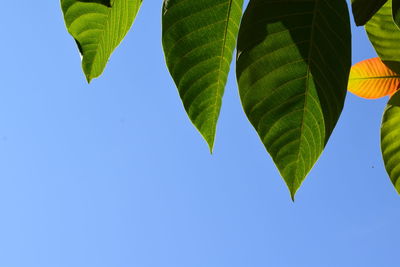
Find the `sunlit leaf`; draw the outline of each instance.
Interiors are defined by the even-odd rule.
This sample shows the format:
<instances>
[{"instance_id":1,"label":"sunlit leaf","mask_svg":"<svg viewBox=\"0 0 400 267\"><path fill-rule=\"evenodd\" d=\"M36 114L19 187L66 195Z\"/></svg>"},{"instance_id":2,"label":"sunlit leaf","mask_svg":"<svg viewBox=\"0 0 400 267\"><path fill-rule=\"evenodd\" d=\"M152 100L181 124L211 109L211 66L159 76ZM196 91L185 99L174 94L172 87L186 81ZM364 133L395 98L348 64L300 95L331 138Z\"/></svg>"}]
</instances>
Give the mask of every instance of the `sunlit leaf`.
<instances>
[{"instance_id":1,"label":"sunlit leaf","mask_svg":"<svg viewBox=\"0 0 400 267\"><path fill-rule=\"evenodd\" d=\"M396 92L400 85L400 75L390 69L377 57L376 58L368 59L360 62L354 65L351 69L349 80L348 89L350 92L360 97L371 99L380 98L380 97L389 96Z\"/></svg>"},{"instance_id":2,"label":"sunlit leaf","mask_svg":"<svg viewBox=\"0 0 400 267\"><path fill-rule=\"evenodd\" d=\"M387 0L351 0L352 6L352 11L356 25L359 26L363 25L368 22L368 21L382 6Z\"/></svg>"},{"instance_id":3,"label":"sunlit leaf","mask_svg":"<svg viewBox=\"0 0 400 267\"><path fill-rule=\"evenodd\" d=\"M293 197L295 193L323 150L335 126L343 108L351 62L351 43L350 24L346 0L305 0L301 1L279 0L251 0L243 18L238 39L237 73L240 95L245 112L277 166Z\"/></svg>"},{"instance_id":4,"label":"sunlit leaf","mask_svg":"<svg viewBox=\"0 0 400 267\"><path fill-rule=\"evenodd\" d=\"M82 68L89 83L92 79L101 75L106 65L109 58L114 50L121 42L130 28L140 7L142 0L61 0L62 8L66 25L69 32L76 41L82 57Z\"/></svg>"},{"instance_id":5,"label":"sunlit leaf","mask_svg":"<svg viewBox=\"0 0 400 267\"><path fill-rule=\"evenodd\" d=\"M398 193L400 193L400 91L391 97L385 109L382 122L381 129L381 146L382 154L387 172Z\"/></svg>"},{"instance_id":6,"label":"sunlit leaf","mask_svg":"<svg viewBox=\"0 0 400 267\"><path fill-rule=\"evenodd\" d=\"M163 46L168 68L177 86L184 106L191 120L208 143L211 151L214 143L217 122L219 115L225 86L235 44L242 11L243 0L164 0L162 20L163 28Z\"/></svg>"},{"instance_id":7,"label":"sunlit leaf","mask_svg":"<svg viewBox=\"0 0 400 267\"><path fill-rule=\"evenodd\" d=\"M392 0L388 0L382 7L369 21L365 26L368 36L378 55L385 63L387 65L395 71L400 73L400 30L395 23L393 19L392 10Z\"/></svg>"}]
</instances>

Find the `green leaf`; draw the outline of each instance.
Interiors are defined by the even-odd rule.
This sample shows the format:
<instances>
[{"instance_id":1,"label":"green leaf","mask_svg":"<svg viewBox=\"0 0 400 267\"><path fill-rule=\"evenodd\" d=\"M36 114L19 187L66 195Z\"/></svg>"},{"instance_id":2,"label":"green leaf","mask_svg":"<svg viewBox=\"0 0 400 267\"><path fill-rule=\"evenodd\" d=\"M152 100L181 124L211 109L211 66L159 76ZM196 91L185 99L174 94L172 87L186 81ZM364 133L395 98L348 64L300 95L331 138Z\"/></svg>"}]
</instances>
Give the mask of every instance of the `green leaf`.
<instances>
[{"instance_id":1,"label":"green leaf","mask_svg":"<svg viewBox=\"0 0 400 267\"><path fill-rule=\"evenodd\" d=\"M130 28L140 7L142 0L61 0L61 4L67 29L74 38L82 56L82 67L88 82L102 74L110 56L114 50L121 42Z\"/></svg>"},{"instance_id":2,"label":"green leaf","mask_svg":"<svg viewBox=\"0 0 400 267\"><path fill-rule=\"evenodd\" d=\"M352 6L352 11L356 25L359 26L366 24L377 11L384 5L387 0L351 0Z\"/></svg>"},{"instance_id":3,"label":"green leaf","mask_svg":"<svg viewBox=\"0 0 400 267\"><path fill-rule=\"evenodd\" d=\"M400 30L395 23L393 17L392 0L388 0L382 7L369 21L365 26L366 31L368 35L369 39L374 47L378 55L385 64L389 67L397 72L400 72L400 51L399 47L400 43Z\"/></svg>"},{"instance_id":4,"label":"green leaf","mask_svg":"<svg viewBox=\"0 0 400 267\"><path fill-rule=\"evenodd\" d=\"M219 115L224 91L236 41L242 10L243 0L164 0L162 19L162 40L167 66L177 87L185 109L190 119L209 145L211 152L214 142L217 122Z\"/></svg>"},{"instance_id":5,"label":"green leaf","mask_svg":"<svg viewBox=\"0 0 400 267\"><path fill-rule=\"evenodd\" d=\"M384 112L381 128L381 146L382 154L387 172L398 193L400 193L400 126L400 91L392 96L387 105Z\"/></svg>"},{"instance_id":6,"label":"green leaf","mask_svg":"<svg viewBox=\"0 0 400 267\"><path fill-rule=\"evenodd\" d=\"M322 152L334 128L343 108L351 62L351 40L349 16L345 0L300 0L296 1L286 0L251 0L243 18L238 39L237 74L240 96L245 112L277 166L291 193L292 198Z\"/></svg>"}]
</instances>

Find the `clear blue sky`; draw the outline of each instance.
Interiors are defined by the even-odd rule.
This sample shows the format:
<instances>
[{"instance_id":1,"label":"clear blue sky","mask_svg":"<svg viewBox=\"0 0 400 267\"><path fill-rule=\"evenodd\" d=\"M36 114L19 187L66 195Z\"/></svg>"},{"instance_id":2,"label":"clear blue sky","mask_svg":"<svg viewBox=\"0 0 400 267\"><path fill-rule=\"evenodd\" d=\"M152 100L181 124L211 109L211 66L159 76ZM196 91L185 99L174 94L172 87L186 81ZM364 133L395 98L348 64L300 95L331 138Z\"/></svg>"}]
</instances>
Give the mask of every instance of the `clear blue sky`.
<instances>
[{"instance_id":1,"label":"clear blue sky","mask_svg":"<svg viewBox=\"0 0 400 267\"><path fill-rule=\"evenodd\" d=\"M161 0L145 0L133 29L113 56L103 76L88 86L80 67L80 60L75 44L65 29L58 1L3 1L0 22L1 43L0 84L0 267L269 267L357 267L398 266L400 201L384 169L379 148L379 129L382 112L387 100L368 101L348 95L342 116L324 153L297 194L296 202L292 203L287 188L241 108L233 71L229 78L219 123L214 156L209 154L207 146L185 115L175 87L165 67L160 38ZM376 56L362 28L356 29L353 24L353 62Z\"/></svg>"}]
</instances>

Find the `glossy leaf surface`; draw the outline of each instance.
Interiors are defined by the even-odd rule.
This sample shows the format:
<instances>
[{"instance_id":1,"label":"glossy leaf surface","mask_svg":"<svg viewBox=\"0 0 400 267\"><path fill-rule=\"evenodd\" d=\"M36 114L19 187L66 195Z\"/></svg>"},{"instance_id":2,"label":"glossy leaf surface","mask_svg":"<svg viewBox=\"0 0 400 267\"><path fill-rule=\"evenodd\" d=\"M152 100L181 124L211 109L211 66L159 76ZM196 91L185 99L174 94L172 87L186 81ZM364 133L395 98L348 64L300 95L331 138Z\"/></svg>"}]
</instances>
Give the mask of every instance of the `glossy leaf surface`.
<instances>
[{"instance_id":1,"label":"glossy leaf surface","mask_svg":"<svg viewBox=\"0 0 400 267\"><path fill-rule=\"evenodd\" d=\"M360 62L354 65L351 69L349 80L348 89L350 92L360 97L369 99L373 99L391 95L397 91L400 85L400 75L390 69L377 57L376 58L368 59Z\"/></svg>"},{"instance_id":2,"label":"glossy leaf surface","mask_svg":"<svg viewBox=\"0 0 400 267\"><path fill-rule=\"evenodd\" d=\"M398 92L392 96L387 105L384 112L381 128L381 146L382 154L387 172L398 193L400 193L400 126L400 92Z\"/></svg>"},{"instance_id":3,"label":"glossy leaf surface","mask_svg":"<svg viewBox=\"0 0 400 267\"><path fill-rule=\"evenodd\" d=\"M377 11L384 5L387 0L353 0L351 1L352 7L352 11L356 25L359 26L366 24Z\"/></svg>"},{"instance_id":4,"label":"glossy leaf surface","mask_svg":"<svg viewBox=\"0 0 400 267\"><path fill-rule=\"evenodd\" d=\"M389 67L396 71L400 73L400 51L399 47L400 43L400 30L395 23L393 19L392 10L392 0L389 0L371 19L365 26L368 36L378 55Z\"/></svg>"},{"instance_id":5,"label":"glossy leaf surface","mask_svg":"<svg viewBox=\"0 0 400 267\"><path fill-rule=\"evenodd\" d=\"M243 0L164 0L162 19L163 30L162 39L167 66L176 84L185 109L194 125L195 125L207 142L211 151L213 147L217 122L219 115L225 86L236 42L237 34L242 12Z\"/></svg>"},{"instance_id":6,"label":"glossy leaf surface","mask_svg":"<svg viewBox=\"0 0 400 267\"><path fill-rule=\"evenodd\" d=\"M248 117L277 166L289 189L293 198L298 188L321 154L335 126L343 108L351 62L351 42L350 25L346 0L308 0L300 1L280 0L252 0L245 12L239 34L238 41L237 76L242 104Z\"/></svg>"},{"instance_id":7,"label":"glossy leaf surface","mask_svg":"<svg viewBox=\"0 0 400 267\"><path fill-rule=\"evenodd\" d=\"M142 0L61 0L62 8L67 29L76 41L82 57L82 67L88 82L101 75L113 51L121 42L130 28L140 7Z\"/></svg>"}]
</instances>

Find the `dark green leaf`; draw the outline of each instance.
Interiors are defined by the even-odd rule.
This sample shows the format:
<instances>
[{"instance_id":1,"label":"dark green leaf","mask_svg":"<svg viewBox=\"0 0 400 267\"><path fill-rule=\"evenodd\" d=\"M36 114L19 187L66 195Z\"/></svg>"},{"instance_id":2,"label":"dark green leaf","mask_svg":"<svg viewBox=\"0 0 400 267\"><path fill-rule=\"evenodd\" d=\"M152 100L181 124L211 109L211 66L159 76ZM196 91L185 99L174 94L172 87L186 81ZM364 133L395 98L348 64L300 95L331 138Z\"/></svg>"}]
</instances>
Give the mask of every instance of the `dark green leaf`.
<instances>
[{"instance_id":1,"label":"dark green leaf","mask_svg":"<svg viewBox=\"0 0 400 267\"><path fill-rule=\"evenodd\" d=\"M393 19L397 26L400 27L400 0L392 0L392 11Z\"/></svg>"},{"instance_id":2,"label":"dark green leaf","mask_svg":"<svg viewBox=\"0 0 400 267\"><path fill-rule=\"evenodd\" d=\"M351 0L352 6L352 11L356 25L359 26L366 24L377 11L384 5L387 0Z\"/></svg>"},{"instance_id":3,"label":"dark green leaf","mask_svg":"<svg viewBox=\"0 0 400 267\"><path fill-rule=\"evenodd\" d=\"M184 106L190 118L207 142L211 151L214 141L217 121L219 116L224 90L235 44L242 11L243 0L164 0L162 20L163 28L162 41L168 68L177 86Z\"/></svg>"},{"instance_id":4,"label":"dark green leaf","mask_svg":"<svg viewBox=\"0 0 400 267\"><path fill-rule=\"evenodd\" d=\"M82 55L82 66L88 82L102 74L109 58L114 50L121 42L130 28L140 7L142 0L61 0L61 3L67 28L69 32L74 38Z\"/></svg>"},{"instance_id":5,"label":"dark green leaf","mask_svg":"<svg viewBox=\"0 0 400 267\"><path fill-rule=\"evenodd\" d=\"M345 0L279 0L251 0L243 18L238 39L237 73L240 95L245 112L277 166L293 197L304 179L322 152L341 113L345 98L349 71L351 64L351 40L349 16Z\"/></svg>"},{"instance_id":6,"label":"dark green leaf","mask_svg":"<svg viewBox=\"0 0 400 267\"><path fill-rule=\"evenodd\" d=\"M400 192L400 91L392 96L387 105L384 112L381 128L381 148L386 170L387 170L391 180L399 194Z\"/></svg>"}]
</instances>

